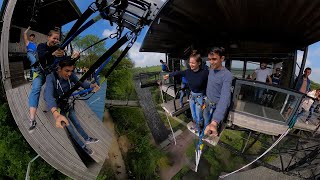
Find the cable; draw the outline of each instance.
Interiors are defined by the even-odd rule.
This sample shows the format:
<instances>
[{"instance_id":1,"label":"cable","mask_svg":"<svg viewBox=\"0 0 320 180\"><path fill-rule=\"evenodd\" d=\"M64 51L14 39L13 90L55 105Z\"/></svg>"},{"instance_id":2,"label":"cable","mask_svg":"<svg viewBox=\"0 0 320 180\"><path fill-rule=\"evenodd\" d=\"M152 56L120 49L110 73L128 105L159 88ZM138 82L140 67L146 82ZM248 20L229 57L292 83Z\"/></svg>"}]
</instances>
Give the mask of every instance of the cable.
<instances>
[{"instance_id":1,"label":"cable","mask_svg":"<svg viewBox=\"0 0 320 180\"><path fill-rule=\"evenodd\" d=\"M249 166L258 160L266 154L274 147L288 134L291 129L292 128L288 128L286 132L283 133L273 145L262 154L254 160L248 164L240 168L239 169L225 175L219 176L220 178L224 178L237 172Z\"/></svg>"},{"instance_id":2,"label":"cable","mask_svg":"<svg viewBox=\"0 0 320 180\"><path fill-rule=\"evenodd\" d=\"M173 131L173 129L170 122L168 115L168 112L165 111L166 113L165 112L167 120L169 124L171 132L172 132L173 140L174 138L175 146L177 144L176 141L175 135ZM164 103L165 103L162 89L161 88L161 84L159 87L161 95L162 101Z\"/></svg>"}]
</instances>

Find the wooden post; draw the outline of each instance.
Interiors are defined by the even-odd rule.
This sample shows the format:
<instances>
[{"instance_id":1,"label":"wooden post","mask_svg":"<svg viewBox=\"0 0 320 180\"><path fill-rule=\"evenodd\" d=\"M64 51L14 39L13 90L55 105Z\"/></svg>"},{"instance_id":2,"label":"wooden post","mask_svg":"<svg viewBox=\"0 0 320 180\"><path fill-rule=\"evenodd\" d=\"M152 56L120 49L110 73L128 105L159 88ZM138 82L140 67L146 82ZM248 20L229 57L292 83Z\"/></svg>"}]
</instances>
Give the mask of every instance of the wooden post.
<instances>
[{"instance_id":1,"label":"wooden post","mask_svg":"<svg viewBox=\"0 0 320 180\"><path fill-rule=\"evenodd\" d=\"M0 47L0 51L1 73L3 84L6 90L12 89L11 80L9 79L10 77L9 61L8 52L9 36L9 32L11 24L11 21L15 5L16 5L17 0L9 0L8 3L4 13L3 23L1 37Z\"/></svg>"}]
</instances>

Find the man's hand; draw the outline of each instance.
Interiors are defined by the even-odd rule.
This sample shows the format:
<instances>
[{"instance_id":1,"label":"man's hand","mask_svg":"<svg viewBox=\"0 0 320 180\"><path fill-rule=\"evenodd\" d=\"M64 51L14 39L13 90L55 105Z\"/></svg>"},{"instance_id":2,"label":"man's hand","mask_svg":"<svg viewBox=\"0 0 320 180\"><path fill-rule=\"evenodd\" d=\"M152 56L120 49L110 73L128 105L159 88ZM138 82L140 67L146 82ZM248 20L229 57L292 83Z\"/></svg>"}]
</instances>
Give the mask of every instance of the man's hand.
<instances>
[{"instance_id":1,"label":"man's hand","mask_svg":"<svg viewBox=\"0 0 320 180\"><path fill-rule=\"evenodd\" d=\"M218 136L217 126L218 126L217 122L213 120L212 121L209 125L208 124L205 130L204 134L212 137L213 136Z\"/></svg>"},{"instance_id":2,"label":"man's hand","mask_svg":"<svg viewBox=\"0 0 320 180\"><path fill-rule=\"evenodd\" d=\"M100 85L99 87L95 82L95 84L91 84L90 87L95 89L92 90L92 92L96 92L100 89Z\"/></svg>"},{"instance_id":3,"label":"man's hand","mask_svg":"<svg viewBox=\"0 0 320 180\"><path fill-rule=\"evenodd\" d=\"M167 80L169 77L168 73L167 75L164 75L163 78L165 80Z\"/></svg>"},{"instance_id":4,"label":"man's hand","mask_svg":"<svg viewBox=\"0 0 320 180\"><path fill-rule=\"evenodd\" d=\"M57 57L61 57L64 56L65 53L64 50L59 49L55 51L51 54Z\"/></svg>"},{"instance_id":5,"label":"man's hand","mask_svg":"<svg viewBox=\"0 0 320 180\"><path fill-rule=\"evenodd\" d=\"M63 128L62 122L63 123L64 121L65 125L67 125L68 127L69 123L65 116L64 116L60 114L55 116L54 117L56 121L56 127L59 128Z\"/></svg>"}]
</instances>

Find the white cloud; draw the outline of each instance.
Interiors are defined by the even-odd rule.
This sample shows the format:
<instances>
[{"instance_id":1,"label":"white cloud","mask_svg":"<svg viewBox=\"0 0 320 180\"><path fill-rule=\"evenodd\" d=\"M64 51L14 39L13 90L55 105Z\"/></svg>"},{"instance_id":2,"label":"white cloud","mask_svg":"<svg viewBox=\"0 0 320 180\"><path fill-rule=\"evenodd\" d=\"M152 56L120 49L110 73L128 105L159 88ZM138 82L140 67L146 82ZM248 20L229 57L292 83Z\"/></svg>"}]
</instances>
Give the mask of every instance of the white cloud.
<instances>
[{"instance_id":1,"label":"white cloud","mask_svg":"<svg viewBox=\"0 0 320 180\"><path fill-rule=\"evenodd\" d=\"M113 26L111 30L109 29L105 29L102 34L103 37L107 37L116 32L116 26Z\"/></svg>"},{"instance_id":2,"label":"white cloud","mask_svg":"<svg viewBox=\"0 0 320 180\"><path fill-rule=\"evenodd\" d=\"M165 59L165 54L163 53L155 53L143 52L139 52L139 51L141 44L142 43L136 42L129 51L128 53L130 58L135 62L135 66L138 67L143 67L147 66L160 65L160 59L166 60Z\"/></svg>"},{"instance_id":3,"label":"white cloud","mask_svg":"<svg viewBox=\"0 0 320 180\"><path fill-rule=\"evenodd\" d=\"M312 72L310 76L310 79L315 82L318 83L320 83L320 75L319 77L320 72L320 68L312 68Z\"/></svg>"}]
</instances>

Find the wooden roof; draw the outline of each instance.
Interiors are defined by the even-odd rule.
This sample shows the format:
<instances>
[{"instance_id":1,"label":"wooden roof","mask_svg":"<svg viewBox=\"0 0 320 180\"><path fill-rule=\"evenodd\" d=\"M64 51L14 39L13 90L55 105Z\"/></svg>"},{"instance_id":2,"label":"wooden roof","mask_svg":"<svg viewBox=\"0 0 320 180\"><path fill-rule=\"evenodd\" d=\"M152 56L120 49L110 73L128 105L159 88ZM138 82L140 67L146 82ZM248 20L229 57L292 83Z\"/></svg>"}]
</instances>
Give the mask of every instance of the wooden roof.
<instances>
[{"instance_id":1,"label":"wooden roof","mask_svg":"<svg viewBox=\"0 0 320 180\"><path fill-rule=\"evenodd\" d=\"M229 52L248 54L260 52L268 54L284 54L311 44L317 42L320 38L320 1L300 0L258 0L254 1L248 0L205 0L201 1L187 0L170 0L161 10L157 18L150 27L142 45L140 51L145 52L152 52L173 53L182 54L185 49L192 44L197 49L210 46L225 46Z\"/></svg>"},{"instance_id":2,"label":"wooden roof","mask_svg":"<svg viewBox=\"0 0 320 180\"><path fill-rule=\"evenodd\" d=\"M34 4L34 0L19 0L16 4L14 12L12 18L12 24L17 26L24 27L32 26L33 30L46 34L52 29L55 27L60 27L65 24L77 19L81 16L81 12L73 0L61 0L57 1L49 0L36 1L35 7ZM33 16L35 22L29 22ZM34 14L34 16L31 15ZM34 11L33 8L34 7Z\"/></svg>"}]
</instances>

